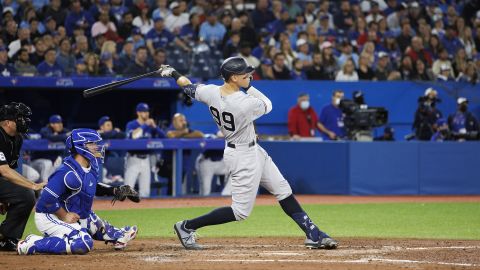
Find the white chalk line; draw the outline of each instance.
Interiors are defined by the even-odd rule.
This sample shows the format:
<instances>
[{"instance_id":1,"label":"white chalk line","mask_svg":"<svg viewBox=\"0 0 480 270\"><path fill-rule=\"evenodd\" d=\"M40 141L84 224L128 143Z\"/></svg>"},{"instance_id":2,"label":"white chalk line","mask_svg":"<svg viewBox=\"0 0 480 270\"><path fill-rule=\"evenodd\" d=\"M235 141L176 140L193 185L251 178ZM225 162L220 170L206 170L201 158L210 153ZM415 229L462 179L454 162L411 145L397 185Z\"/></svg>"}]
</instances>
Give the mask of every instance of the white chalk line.
<instances>
[{"instance_id":1,"label":"white chalk line","mask_svg":"<svg viewBox=\"0 0 480 270\"><path fill-rule=\"evenodd\" d=\"M475 267L480 266L480 264L462 263L440 262L413 260L390 259L374 258L363 258L355 260L338 260L302 259L201 259L197 258L194 260L196 263L201 262L234 263L238 262L245 263L268 263L272 262L283 263L322 263L357 264L368 264L374 262L397 264L418 264L441 265L456 266L471 267ZM158 256L150 256L142 259L147 262L187 262L191 260L179 259L175 259Z\"/></svg>"}]
</instances>

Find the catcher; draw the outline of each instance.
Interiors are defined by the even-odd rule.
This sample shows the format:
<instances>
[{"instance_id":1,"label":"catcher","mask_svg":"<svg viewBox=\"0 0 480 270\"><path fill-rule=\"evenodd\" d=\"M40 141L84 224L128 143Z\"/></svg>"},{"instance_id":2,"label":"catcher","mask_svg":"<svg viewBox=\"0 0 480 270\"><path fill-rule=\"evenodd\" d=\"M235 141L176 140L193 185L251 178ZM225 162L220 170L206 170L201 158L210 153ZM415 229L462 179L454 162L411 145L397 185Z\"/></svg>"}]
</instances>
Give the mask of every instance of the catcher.
<instances>
[{"instance_id":1,"label":"catcher","mask_svg":"<svg viewBox=\"0 0 480 270\"><path fill-rule=\"evenodd\" d=\"M104 147L101 136L95 131L90 129L74 129L66 141L66 145L71 155L64 159L63 165L51 176L36 206L35 223L39 231L43 233L44 237L32 234L27 236L25 240L19 242L17 248L18 255L29 255L37 253L56 254L85 254L93 249L93 240L98 240L113 244L116 250L123 250L129 241L133 240L137 234L137 226L128 226L121 228L116 228L100 218L92 211L92 207L94 196L114 196L113 203L117 200L123 201L127 198L138 203L140 199L137 192L128 186L112 187L99 182L101 174L100 166L103 161Z\"/></svg>"}]
</instances>

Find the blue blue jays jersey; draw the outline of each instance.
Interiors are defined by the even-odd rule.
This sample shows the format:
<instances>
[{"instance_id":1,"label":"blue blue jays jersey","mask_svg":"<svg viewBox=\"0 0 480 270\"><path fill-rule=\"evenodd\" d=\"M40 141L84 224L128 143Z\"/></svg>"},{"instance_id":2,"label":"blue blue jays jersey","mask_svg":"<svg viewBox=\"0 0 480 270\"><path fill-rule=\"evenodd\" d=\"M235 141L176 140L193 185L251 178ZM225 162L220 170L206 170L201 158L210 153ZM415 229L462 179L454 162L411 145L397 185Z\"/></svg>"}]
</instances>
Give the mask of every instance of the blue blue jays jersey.
<instances>
[{"instance_id":1,"label":"blue blue jays jersey","mask_svg":"<svg viewBox=\"0 0 480 270\"><path fill-rule=\"evenodd\" d=\"M43 213L55 213L61 206L67 211L77 213L81 219L87 218L91 212L93 201L96 191L96 187L99 180L99 173L91 169L89 172L85 172L78 162L71 157L66 157L61 167L50 176L48 183L45 187L36 206L36 212Z\"/></svg>"},{"instance_id":2,"label":"blue blue jays jersey","mask_svg":"<svg viewBox=\"0 0 480 270\"><path fill-rule=\"evenodd\" d=\"M128 122L126 126L126 128L127 138L132 139L132 132L136 129L140 127L142 129L142 133L140 138L144 139L155 138L165 138L165 135L163 131L159 128L158 127L154 128L150 126L145 124L140 124L137 120L133 120L129 122Z\"/></svg>"}]
</instances>

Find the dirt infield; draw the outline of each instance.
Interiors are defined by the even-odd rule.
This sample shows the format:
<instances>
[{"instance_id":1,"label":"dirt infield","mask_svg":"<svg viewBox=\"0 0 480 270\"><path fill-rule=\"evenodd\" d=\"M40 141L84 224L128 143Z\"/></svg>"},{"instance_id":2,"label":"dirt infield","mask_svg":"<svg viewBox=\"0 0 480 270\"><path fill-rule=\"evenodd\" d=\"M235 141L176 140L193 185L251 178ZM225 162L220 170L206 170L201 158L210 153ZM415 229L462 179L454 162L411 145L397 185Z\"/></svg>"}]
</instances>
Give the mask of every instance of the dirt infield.
<instances>
[{"instance_id":1,"label":"dirt infield","mask_svg":"<svg viewBox=\"0 0 480 270\"><path fill-rule=\"evenodd\" d=\"M201 251L185 251L172 232L172 238L136 239L123 251L114 251L112 246L107 246L97 241L93 251L87 255L64 256L38 255L21 257L12 252L0 252L0 269L133 269L137 270L150 269L206 269L210 270L223 269L316 269L430 269L480 269L480 241L458 240L416 240L339 238L340 245L337 250L309 250L304 247L302 238L294 237L273 238L269 237L251 238L204 238L199 241L206 249ZM394 202L480 202L480 196L433 196L425 197L411 196L365 197L343 196L297 196L300 202L306 204L371 203ZM164 208L198 206L213 206L228 205L231 198L219 197L214 198L150 199L138 204L125 202L116 204L113 208L108 200L97 200L93 209ZM270 196L259 196L256 205L269 205L278 203Z\"/></svg>"},{"instance_id":2,"label":"dirt infield","mask_svg":"<svg viewBox=\"0 0 480 270\"><path fill-rule=\"evenodd\" d=\"M78 256L52 256L38 255L21 257L13 253L0 253L0 268L5 269L166 269L172 270L181 269L291 269L409 269L480 269L480 241L397 240L375 239L340 239L340 248L336 250L310 250L303 248L302 239L296 238L239 238L217 239L211 238L199 240L207 249L200 251L187 251L183 249L175 237L167 239L151 239L135 240L125 251L115 252L112 246L107 246L100 242L96 242L95 250L88 255Z\"/></svg>"}]
</instances>

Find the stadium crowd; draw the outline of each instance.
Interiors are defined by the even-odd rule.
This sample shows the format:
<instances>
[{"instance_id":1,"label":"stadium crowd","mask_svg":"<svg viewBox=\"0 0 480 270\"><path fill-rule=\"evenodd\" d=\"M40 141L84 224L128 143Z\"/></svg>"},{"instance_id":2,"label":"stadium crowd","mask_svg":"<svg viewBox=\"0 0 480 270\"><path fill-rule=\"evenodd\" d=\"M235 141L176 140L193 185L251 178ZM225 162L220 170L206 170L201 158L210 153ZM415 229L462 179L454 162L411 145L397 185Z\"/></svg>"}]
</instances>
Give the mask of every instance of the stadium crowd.
<instances>
[{"instance_id":1,"label":"stadium crowd","mask_svg":"<svg viewBox=\"0 0 480 270\"><path fill-rule=\"evenodd\" d=\"M164 0L25 0L21 1L1 0L0 76L129 76L155 70L160 64L170 64L183 73L204 79L218 78L218 67L223 59L239 54L257 69L256 79L329 80L346 81L369 80L410 80L479 82L480 54L476 52L480 45L480 2L467 0L430 0L410 1L388 0L297 1L261 0L170 1Z\"/></svg>"}]
</instances>

